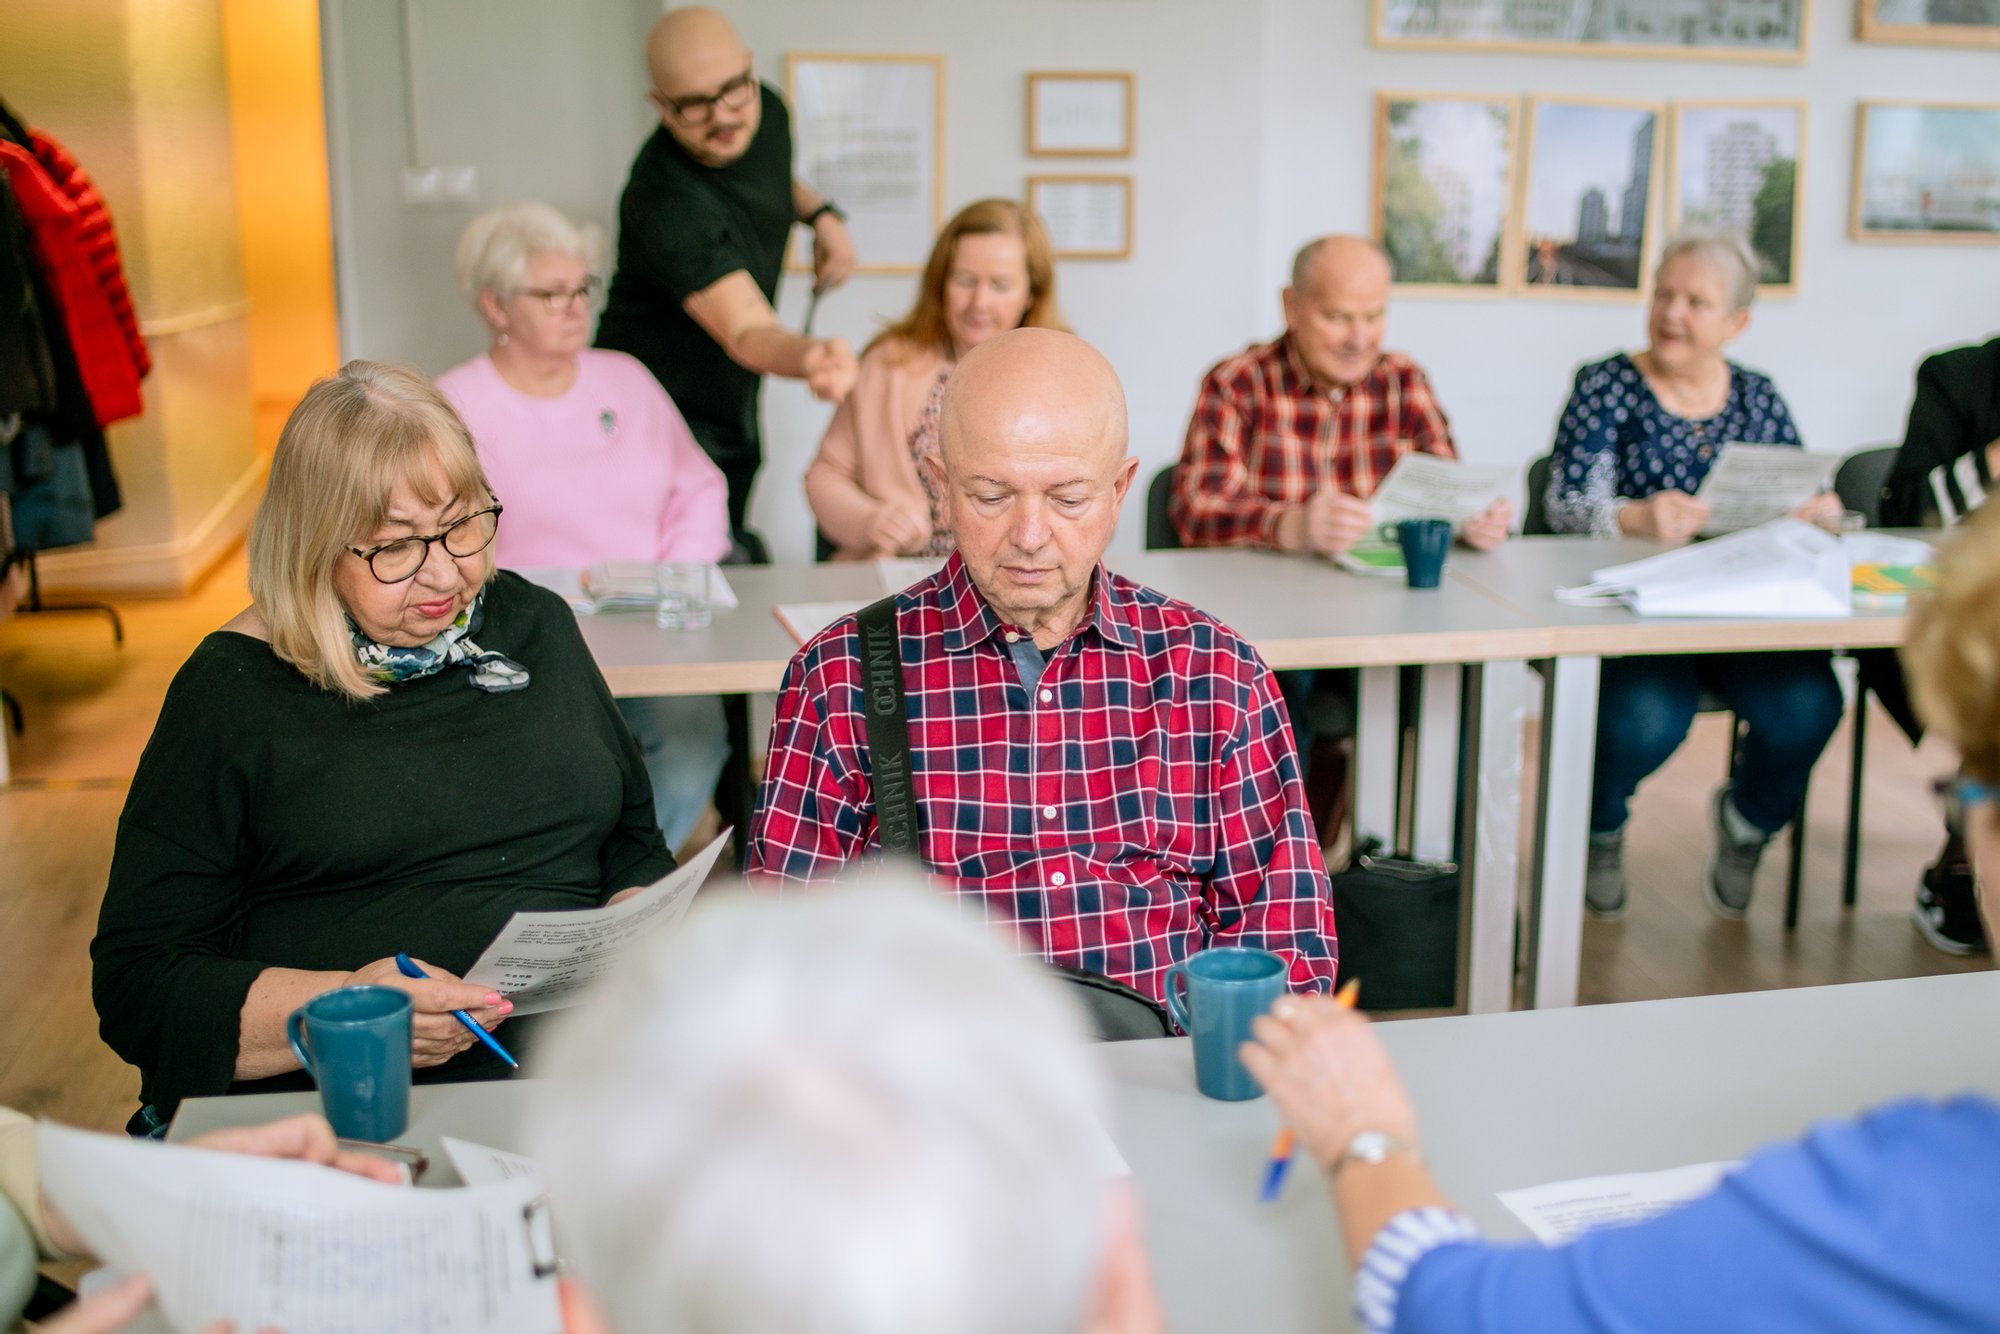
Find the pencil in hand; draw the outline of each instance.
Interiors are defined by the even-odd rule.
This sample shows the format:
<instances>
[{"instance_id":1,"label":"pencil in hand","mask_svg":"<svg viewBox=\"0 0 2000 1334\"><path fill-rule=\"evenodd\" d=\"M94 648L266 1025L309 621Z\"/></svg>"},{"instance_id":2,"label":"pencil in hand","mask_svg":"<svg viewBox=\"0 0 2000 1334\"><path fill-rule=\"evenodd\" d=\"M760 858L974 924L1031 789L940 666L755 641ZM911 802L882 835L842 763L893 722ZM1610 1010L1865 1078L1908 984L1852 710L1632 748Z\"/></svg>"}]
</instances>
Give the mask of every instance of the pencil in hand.
<instances>
[{"instance_id":1,"label":"pencil in hand","mask_svg":"<svg viewBox=\"0 0 2000 1334\"><path fill-rule=\"evenodd\" d=\"M1274 1140L1260 1193L1260 1203L1273 1203L1281 1192L1296 1145L1295 1135L1287 1125L1280 1129ZM1335 1003L1346 1009L1352 1009L1357 1001L1360 983L1358 978L1349 980L1335 995Z\"/></svg>"}]
</instances>

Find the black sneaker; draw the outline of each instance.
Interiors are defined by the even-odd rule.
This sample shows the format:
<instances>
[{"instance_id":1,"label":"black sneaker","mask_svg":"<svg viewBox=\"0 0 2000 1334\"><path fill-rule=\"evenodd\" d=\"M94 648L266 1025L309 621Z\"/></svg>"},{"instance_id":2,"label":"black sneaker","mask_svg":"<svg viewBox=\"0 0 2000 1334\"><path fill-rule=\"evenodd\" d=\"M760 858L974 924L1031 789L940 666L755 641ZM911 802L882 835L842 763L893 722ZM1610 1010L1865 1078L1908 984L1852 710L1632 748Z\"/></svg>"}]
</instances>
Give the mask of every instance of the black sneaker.
<instances>
[{"instance_id":1,"label":"black sneaker","mask_svg":"<svg viewBox=\"0 0 2000 1334\"><path fill-rule=\"evenodd\" d=\"M1977 891L1971 866L1962 856L1945 855L1925 871L1917 891L1912 920L1927 942L1943 953L1960 956L1988 953L1989 945L1978 908Z\"/></svg>"}]
</instances>

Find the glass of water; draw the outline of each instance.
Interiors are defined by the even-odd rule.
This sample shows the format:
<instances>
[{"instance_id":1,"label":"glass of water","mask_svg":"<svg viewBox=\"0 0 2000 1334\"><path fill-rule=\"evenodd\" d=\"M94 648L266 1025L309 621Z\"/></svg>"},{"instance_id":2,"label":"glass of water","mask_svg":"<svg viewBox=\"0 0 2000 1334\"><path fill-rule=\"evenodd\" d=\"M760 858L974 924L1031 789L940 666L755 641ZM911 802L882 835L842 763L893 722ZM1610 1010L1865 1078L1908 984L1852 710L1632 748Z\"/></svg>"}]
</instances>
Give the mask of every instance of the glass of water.
<instances>
[{"instance_id":1,"label":"glass of water","mask_svg":"<svg viewBox=\"0 0 2000 1334\"><path fill-rule=\"evenodd\" d=\"M655 587L657 598L656 622L662 629L689 630L707 628L712 622L712 608L710 587L711 568L706 562L662 562L656 566Z\"/></svg>"}]
</instances>

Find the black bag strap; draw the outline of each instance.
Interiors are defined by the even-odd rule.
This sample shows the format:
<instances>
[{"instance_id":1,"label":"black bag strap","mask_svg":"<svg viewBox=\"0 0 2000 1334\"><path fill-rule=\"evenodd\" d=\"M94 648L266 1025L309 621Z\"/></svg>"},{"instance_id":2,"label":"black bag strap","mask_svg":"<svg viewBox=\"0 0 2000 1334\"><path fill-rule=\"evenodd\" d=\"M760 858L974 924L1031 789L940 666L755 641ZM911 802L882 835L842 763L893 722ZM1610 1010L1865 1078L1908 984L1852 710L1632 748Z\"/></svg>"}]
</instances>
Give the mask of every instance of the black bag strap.
<instances>
[{"instance_id":1,"label":"black bag strap","mask_svg":"<svg viewBox=\"0 0 2000 1334\"><path fill-rule=\"evenodd\" d=\"M871 780L881 849L887 855L918 856L917 810L911 772L907 703L896 611L896 598L893 594L863 608L857 616L864 694L864 709L871 762Z\"/></svg>"}]
</instances>

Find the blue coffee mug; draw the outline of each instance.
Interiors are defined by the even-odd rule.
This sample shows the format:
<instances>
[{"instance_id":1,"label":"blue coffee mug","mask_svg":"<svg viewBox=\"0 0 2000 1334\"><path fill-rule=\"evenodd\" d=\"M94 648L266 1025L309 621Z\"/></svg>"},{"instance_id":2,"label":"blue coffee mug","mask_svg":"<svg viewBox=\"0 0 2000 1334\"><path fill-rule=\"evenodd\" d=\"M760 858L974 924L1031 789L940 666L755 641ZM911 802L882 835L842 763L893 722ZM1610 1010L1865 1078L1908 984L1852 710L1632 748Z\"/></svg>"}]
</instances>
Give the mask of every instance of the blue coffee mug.
<instances>
[{"instance_id":1,"label":"blue coffee mug","mask_svg":"<svg viewBox=\"0 0 2000 1334\"><path fill-rule=\"evenodd\" d=\"M1389 534L1402 547L1408 587L1416 589L1439 588L1447 552L1451 543L1453 531L1451 522L1440 519L1403 520L1388 527Z\"/></svg>"},{"instance_id":2,"label":"blue coffee mug","mask_svg":"<svg viewBox=\"0 0 2000 1334\"><path fill-rule=\"evenodd\" d=\"M1238 1060L1237 1047L1251 1037L1251 1023L1287 990L1287 966L1279 956L1263 950L1237 947L1207 949L1169 967L1164 976L1164 1000L1175 1023L1193 1038L1198 1091L1217 1100L1239 1101L1258 1098L1263 1092ZM1177 984L1184 981L1187 996L1184 1003Z\"/></svg>"},{"instance_id":3,"label":"blue coffee mug","mask_svg":"<svg viewBox=\"0 0 2000 1334\"><path fill-rule=\"evenodd\" d=\"M395 1139L407 1129L412 1063L411 1054L413 1001L407 992L383 986L353 986L315 996L287 1018L287 1036L293 1051L319 1088L326 1117L340 1138L380 1143Z\"/></svg>"}]
</instances>

